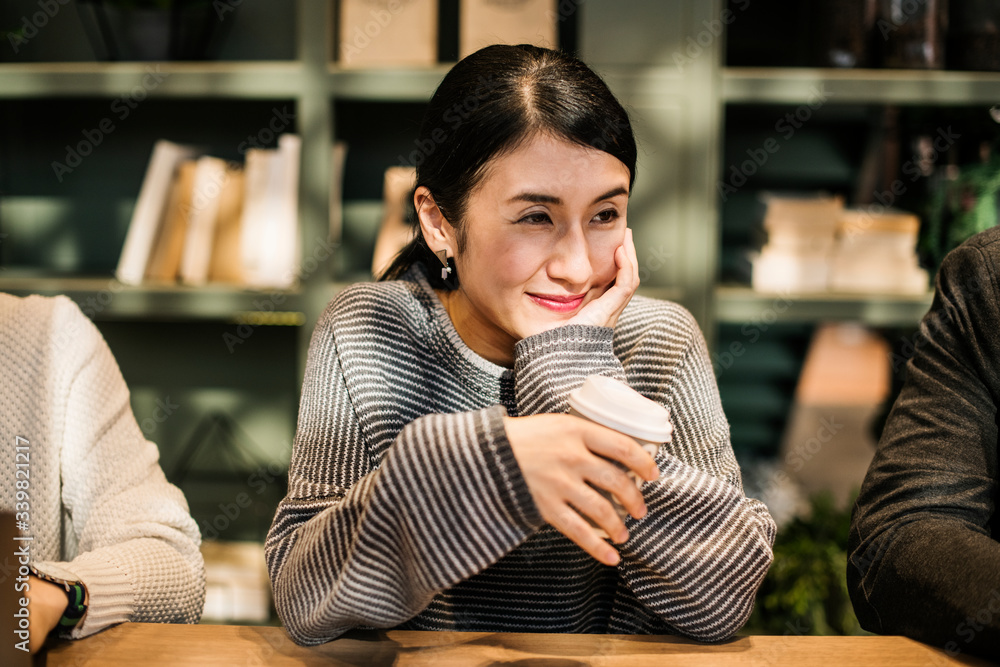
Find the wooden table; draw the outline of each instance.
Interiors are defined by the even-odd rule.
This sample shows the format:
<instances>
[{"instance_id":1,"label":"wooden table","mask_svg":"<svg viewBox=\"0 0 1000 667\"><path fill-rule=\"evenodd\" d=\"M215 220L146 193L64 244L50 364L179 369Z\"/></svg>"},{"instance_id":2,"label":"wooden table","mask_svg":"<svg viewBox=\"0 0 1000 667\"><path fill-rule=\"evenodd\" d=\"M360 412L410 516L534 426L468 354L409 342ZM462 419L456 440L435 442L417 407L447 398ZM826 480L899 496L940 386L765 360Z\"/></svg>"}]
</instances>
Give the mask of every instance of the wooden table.
<instances>
[{"instance_id":1,"label":"wooden table","mask_svg":"<svg viewBox=\"0 0 1000 667\"><path fill-rule=\"evenodd\" d=\"M308 649L294 644L282 628L252 626L174 625L127 623L82 640L58 642L36 658L36 666L150 665L236 665L252 667L275 665L428 665L432 667L498 665L569 667L584 665L660 666L711 665L782 665L836 667L843 665L931 666L989 664L966 656L948 657L944 652L902 637L874 637L750 636L715 645L706 645L671 636L595 635L392 631L353 631L332 642Z\"/></svg>"}]
</instances>

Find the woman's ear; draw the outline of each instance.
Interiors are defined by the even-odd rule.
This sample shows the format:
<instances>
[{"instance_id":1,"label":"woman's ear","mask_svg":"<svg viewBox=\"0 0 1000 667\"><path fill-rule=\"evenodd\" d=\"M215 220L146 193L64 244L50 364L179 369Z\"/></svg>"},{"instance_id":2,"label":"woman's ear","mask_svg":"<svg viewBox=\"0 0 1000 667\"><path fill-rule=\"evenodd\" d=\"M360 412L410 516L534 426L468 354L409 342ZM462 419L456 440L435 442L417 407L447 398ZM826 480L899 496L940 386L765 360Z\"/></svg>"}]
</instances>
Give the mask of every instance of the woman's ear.
<instances>
[{"instance_id":1,"label":"woman's ear","mask_svg":"<svg viewBox=\"0 0 1000 667\"><path fill-rule=\"evenodd\" d=\"M418 186L414 193L414 205L422 233L427 244L431 251L435 253L445 250L448 257L455 257L456 251L455 231L436 203L433 196L428 188L424 186Z\"/></svg>"}]
</instances>

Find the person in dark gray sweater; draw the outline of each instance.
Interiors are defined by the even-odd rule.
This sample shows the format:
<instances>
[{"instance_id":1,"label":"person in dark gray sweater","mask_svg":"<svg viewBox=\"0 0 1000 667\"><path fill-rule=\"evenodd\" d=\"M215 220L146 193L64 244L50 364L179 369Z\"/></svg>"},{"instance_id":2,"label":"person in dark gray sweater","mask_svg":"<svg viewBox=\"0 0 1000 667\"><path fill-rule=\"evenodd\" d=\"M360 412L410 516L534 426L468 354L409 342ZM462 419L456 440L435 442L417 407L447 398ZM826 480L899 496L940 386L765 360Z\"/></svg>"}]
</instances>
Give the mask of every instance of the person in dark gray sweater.
<instances>
[{"instance_id":1,"label":"person in dark gray sweater","mask_svg":"<svg viewBox=\"0 0 1000 667\"><path fill-rule=\"evenodd\" d=\"M267 539L266 554L277 610L295 642L318 645L356 627L434 630L618 633L677 633L709 642L729 638L745 623L772 558L775 525L763 503L745 496L704 339L691 314L677 304L635 296L640 271L626 215L638 154L627 114L596 74L572 56L537 47L497 45L468 56L451 69L432 98L418 141L416 189L413 198L421 230L377 283L355 285L342 292L320 318L310 345L286 499L281 502ZM632 438L567 413L567 397L589 374L613 377L670 410L674 432L653 460ZM597 489L612 492L629 512L624 522ZM610 458L644 479L641 491ZM585 519L590 518L612 538L602 540Z\"/></svg>"},{"instance_id":2,"label":"person in dark gray sweater","mask_svg":"<svg viewBox=\"0 0 1000 667\"><path fill-rule=\"evenodd\" d=\"M947 256L937 276L935 299L912 341L912 357L906 364L907 379L889 417L853 512L848 548L847 580L856 613L864 629L883 634L902 634L943 648L948 652L1000 656L1000 545L998 541L998 441L997 406L1000 399L1000 291L997 284L1000 261L1000 228L991 229L970 239Z\"/></svg>"}]
</instances>

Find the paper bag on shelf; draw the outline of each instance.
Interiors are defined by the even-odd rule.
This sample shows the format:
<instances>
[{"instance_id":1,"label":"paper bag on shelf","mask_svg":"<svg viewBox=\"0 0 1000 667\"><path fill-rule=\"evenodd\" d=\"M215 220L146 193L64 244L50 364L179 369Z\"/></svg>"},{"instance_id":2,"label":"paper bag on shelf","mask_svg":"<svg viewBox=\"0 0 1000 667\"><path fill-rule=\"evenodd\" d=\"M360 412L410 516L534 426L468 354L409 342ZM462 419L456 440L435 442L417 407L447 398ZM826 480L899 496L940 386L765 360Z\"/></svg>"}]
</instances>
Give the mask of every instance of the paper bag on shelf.
<instances>
[{"instance_id":1,"label":"paper bag on shelf","mask_svg":"<svg viewBox=\"0 0 1000 667\"><path fill-rule=\"evenodd\" d=\"M877 213L861 210L845 210L838 223L837 240L831 259L830 288L836 291L922 295L927 291L929 283L928 272L920 267L916 250L919 228L919 218L913 214L893 210Z\"/></svg>"},{"instance_id":2,"label":"paper bag on shelf","mask_svg":"<svg viewBox=\"0 0 1000 667\"><path fill-rule=\"evenodd\" d=\"M197 160L188 215L188 227L179 269L179 277L181 282L192 285L202 285L207 283L212 249L222 192L227 180L227 165L221 158L203 156Z\"/></svg>"},{"instance_id":3,"label":"paper bag on shelf","mask_svg":"<svg viewBox=\"0 0 1000 667\"><path fill-rule=\"evenodd\" d=\"M258 289L288 289L298 280L297 271L300 243L298 223L298 190L301 141L298 136L287 134L280 136L278 150L250 149L246 156L246 176L244 209L241 221L241 255L244 280L248 286Z\"/></svg>"},{"instance_id":4,"label":"paper bag on shelf","mask_svg":"<svg viewBox=\"0 0 1000 667\"><path fill-rule=\"evenodd\" d=\"M199 152L197 148L160 139L155 143L134 208L116 271L116 278L124 284L137 285L143 281L150 258L168 206L178 167L184 161L194 158Z\"/></svg>"},{"instance_id":5,"label":"paper bag on shelf","mask_svg":"<svg viewBox=\"0 0 1000 667\"><path fill-rule=\"evenodd\" d=\"M487 45L496 44L518 44L525 43L552 48L557 47L557 0L462 0L460 6L460 57L464 57Z\"/></svg>"},{"instance_id":6,"label":"paper bag on shelf","mask_svg":"<svg viewBox=\"0 0 1000 667\"><path fill-rule=\"evenodd\" d=\"M438 23L438 0L341 0L340 5L338 39L339 43L338 54L339 65L343 67L382 67L431 66L437 63Z\"/></svg>"},{"instance_id":7,"label":"paper bag on shelf","mask_svg":"<svg viewBox=\"0 0 1000 667\"><path fill-rule=\"evenodd\" d=\"M758 255L753 260L752 285L755 290L766 292L824 292L828 287L831 254L835 243L836 226L843 209L843 197L822 195L801 197L766 194L762 198L767 207L763 225L768 239Z\"/></svg>"},{"instance_id":8,"label":"paper bag on shelf","mask_svg":"<svg viewBox=\"0 0 1000 667\"><path fill-rule=\"evenodd\" d=\"M153 244L152 252L145 273L145 280L156 282L175 282L178 277L188 226L192 194L197 166L197 160L185 160L179 167L171 190L169 202L165 212L163 222Z\"/></svg>"},{"instance_id":9,"label":"paper bag on shelf","mask_svg":"<svg viewBox=\"0 0 1000 667\"><path fill-rule=\"evenodd\" d=\"M225 181L220 197L209 266L208 278L210 281L240 285L244 283L240 250L241 236L241 219L244 195L245 174L242 168L236 165L232 165L227 168Z\"/></svg>"}]
</instances>

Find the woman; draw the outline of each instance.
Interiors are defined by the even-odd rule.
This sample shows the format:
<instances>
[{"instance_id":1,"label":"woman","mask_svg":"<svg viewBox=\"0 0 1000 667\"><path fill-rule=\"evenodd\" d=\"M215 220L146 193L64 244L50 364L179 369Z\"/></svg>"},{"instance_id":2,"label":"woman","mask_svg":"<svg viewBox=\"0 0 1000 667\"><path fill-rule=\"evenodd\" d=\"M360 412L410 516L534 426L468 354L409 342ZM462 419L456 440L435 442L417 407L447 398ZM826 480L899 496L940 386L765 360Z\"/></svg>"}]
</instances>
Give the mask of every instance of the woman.
<instances>
[{"instance_id":1,"label":"woman","mask_svg":"<svg viewBox=\"0 0 1000 667\"><path fill-rule=\"evenodd\" d=\"M277 609L295 642L321 644L356 626L495 631L678 633L704 640L727 639L744 624L771 559L774 524L763 505L744 496L704 342L693 318L677 305L634 296L639 270L625 214L635 173L636 147L627 115L601 80L580 61L555 51L523 46L490 46L457 63L435 92L421 129L414 201L421 232L385 273L389 281L354 286L337 297L316 326L306 371L288 492L270 530L266 552ZM567 395L593 373L616 377L672 410L675 437L654 461L631 438L567 414ZM594 486L614 493L632 516L624 524ZM606 459L614 459L647 481L640 492L620 468ZM615 544L598 538L586 517L604 529Z\"/></svg>"},{"instance_id":2,"label":"woman","mask_svg":"<svg viewBox=\"0 0 1000 667\"><path fill-rule=\"evenodd\" d=\"M0 293L0 377L7 379L0 397L0 511L9 512L31 539L8 544L0 579L28 608L27 628L18 624L13 641L16 648L38 652L50 634L79 639L123 622L198 623L205 597L204 563L199 548L201 538L182 492L164 478L156 445L145 438L133 414L128 389L110 349L95 326L68 297L15 296Z\"/></svg>"}]
</instances>

